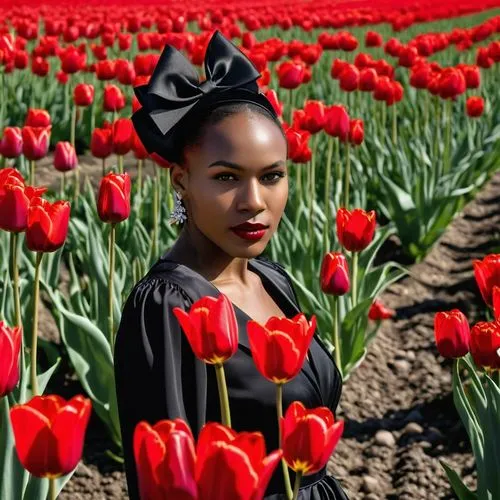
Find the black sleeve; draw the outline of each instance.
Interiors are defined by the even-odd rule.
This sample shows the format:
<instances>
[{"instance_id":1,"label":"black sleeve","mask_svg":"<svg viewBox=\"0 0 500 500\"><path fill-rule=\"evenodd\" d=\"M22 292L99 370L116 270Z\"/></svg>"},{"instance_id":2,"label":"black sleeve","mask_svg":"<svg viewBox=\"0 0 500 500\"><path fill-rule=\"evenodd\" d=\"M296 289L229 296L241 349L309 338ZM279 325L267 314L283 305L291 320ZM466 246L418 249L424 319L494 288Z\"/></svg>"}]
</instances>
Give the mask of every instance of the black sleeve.
<instances>
[{"instance_id":1,"label":"black sleeve","mask_svg":"<svg viewBox=\"0 0 500 500\"><path fill-rule=\"evenodd\" d=\"M136 425L144 419L152 425L163 419L183 418L189 424L195 438L204 423L206 408L206 365L195 357L172 309L177 306L189 311L191 301L179 286L161 278L146 278L137 284L126 301L116 337L114 356L116 391L125 463L125 468L130 500L140 500L133 449L133 436Z\"/></svg>"}]
</instances>

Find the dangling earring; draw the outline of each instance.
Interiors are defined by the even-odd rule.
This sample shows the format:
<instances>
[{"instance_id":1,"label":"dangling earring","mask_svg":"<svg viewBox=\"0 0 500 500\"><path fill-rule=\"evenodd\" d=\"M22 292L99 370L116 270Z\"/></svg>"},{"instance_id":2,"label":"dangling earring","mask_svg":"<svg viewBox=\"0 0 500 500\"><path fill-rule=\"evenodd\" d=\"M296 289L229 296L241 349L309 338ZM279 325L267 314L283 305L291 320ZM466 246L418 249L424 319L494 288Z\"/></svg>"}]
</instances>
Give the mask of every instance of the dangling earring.
<instances>
[{"instance_id":1,"label":"dangling earring","mask_svg":"<svg viewBox=\"0 0 500 500\"><path fill-rule=\"evenodd\" d=\"M177 224L183 222L187 219L187 214L186 210L181 201L182 197L177 191L174 191L174 195L175 201L174 209L170 215L169 224Z\"/></svg>"}]
</instances>

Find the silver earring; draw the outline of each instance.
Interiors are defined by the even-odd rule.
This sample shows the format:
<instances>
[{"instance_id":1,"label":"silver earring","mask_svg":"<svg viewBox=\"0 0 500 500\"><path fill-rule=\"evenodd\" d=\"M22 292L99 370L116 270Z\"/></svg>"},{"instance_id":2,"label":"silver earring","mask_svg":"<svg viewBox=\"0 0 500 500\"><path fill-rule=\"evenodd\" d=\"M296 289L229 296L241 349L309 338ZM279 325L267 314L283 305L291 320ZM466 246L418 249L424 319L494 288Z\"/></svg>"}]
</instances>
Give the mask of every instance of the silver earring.
<instances>
[{"instance_id":1,"label":"silver earring","mask_svg":"<svg viewBox=\"0 0 500 500\"><path fill-rule=\"evenodd\" d=\"M170 215L169 224L177 224L183 222L187 219L187 214L186 210L181 201L182 197L177 191L174 191L174 195L175 201L174 209Z\"/></svg>"}]
</instances>

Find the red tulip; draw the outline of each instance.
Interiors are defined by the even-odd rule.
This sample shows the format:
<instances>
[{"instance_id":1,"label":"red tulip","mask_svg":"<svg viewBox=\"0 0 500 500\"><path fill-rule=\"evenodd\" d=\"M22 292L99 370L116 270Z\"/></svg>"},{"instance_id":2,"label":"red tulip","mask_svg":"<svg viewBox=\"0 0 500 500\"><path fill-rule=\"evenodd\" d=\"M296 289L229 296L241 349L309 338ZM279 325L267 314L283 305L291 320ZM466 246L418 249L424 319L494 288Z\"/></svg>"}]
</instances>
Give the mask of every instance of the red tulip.
<instances>
[{"instance_id":1,"label":"red tulip","mask_svg":"<svg viewBox=\"0 0 500 500\"><path fill-rule=\"evenodd\" d=\"M349 140L351 144L357 145L361 145L364 139L364 123L362 119L350 119Z\"/></svg>"},{"instance_id":2,"label":"red tulip","mask_svg":"<svg viewBox=\"0 0 500 500\"><path fill-rule=\"evenodd\" d=\"M349 270L347 260L343 254L339 252L329 252L324 256L321 267L320 276L321 289L324 293L339 296L346 294L350 290Z\"/></svg>"},{"instance_id":3,"label":"red tulip","mask_svg":"<svg viewBox=\"0 0 500 500\"><path fill-rule=\"evenodd\" d=\"M25 121L24 125L32 127L49 127L51 124L51 119L50 115L48 111L44 109L29 108Z\"/></svg>"},{"instance_id":4,"label":"red tulip","mask_svg":"<svg viewBox=\"0 0 500 500\"><path fill-rule=\"evenodd\" d=\"M337 228L337 235L341 245L349 251L355 252L359 252L366 248L373 240L376 223L376 216L375 211L366 212L362 209L354 209L352 212L344 208L340 208L337 212L336 224Z\"/></svg>"},{"instance_id":5,"label":"red tulip","mask_svg":"<svg viewBox=\"0 0 500 500\"><path fill-rule=\"evenodd\" d=\"M97 208L99 217L103 222L110 223L117 223L121 222L129 217L131 209L130 201L131 181L128 173L120 174L116 174L111 172L101 178L98 195Z\"/></svg>"},{"instance_id":6,"label":"red tulip","mask_svg":"<svg viewBox=\"0 0 500 500\"><path fill-rule=\"evenodd\" d=\"M415 88L422 89L427 88L431 79L432 73L430 66L426 64L416 65L411 68L410 81L410 85Z\"/></svg>"},{"instance_id":7,"label":"red tulip","mask_svg":"<svg viewBox=\"0 0 500 500\"><path fill-rule=\"evenodd\" d=\"M0 321L0 357L1 361L0 366L0 398L8 394L15 388L18 383L20 375L19 366L19 359L21 344L22 327L9 328L4 321Z\"/></svg>"},{"instance_id":8,"label":"red tulip","mask_svg":"<svg viewBox=\"0 0 500 500\"><path fill-rule=\"evenodd\" d=\"M23 155L29 160L38 160L42 158L47 154L49 147L51 130L51 126L45 127L38 127L24 126L21 131L23 142Z\"/></svg>"},{"instance_id":9,"label":"red tulip","mask_svg":"<svg viewBox=\"0 0 500 500\"><path fill-rule=\"evenodd\" d=\"M469 352L470 334L470 328L466 316L457 308L447 312L440 312L436 313L434 321L434 330L436 343L438 351L443 357L452 358L462 357Z\"/></svg>"},{"instance_id":10,"label":"red tulip","mask_svg":"<svg viewBox=\"0 0 500 500\"><path fill-rule=\"evenodd\" d=\"M266 96L272 105L274 109L278 116L282 116L283 108L283 103L280 102L277 95L276 91L272 89L270 89L265 92Z\"/></svg>"},{"instance_id":11,"label":"red tulip","mask_svg":"<svg viewBox=\"0 0 500 500\"><path fill-rule=\"evenodd\" d=\"M441 73L439 82L440 92L440 96L443 98L453 98L465 92L466 86L465 78L462 72L454 68L445 68Z\"/></svg>"},{"instance_id":12,"label":"red tulip","mask_svg":"<svg viewBox=\"0 0 500 500\"><path fill-rule=\"evenodd\" d=\"M35 396L25 404L15 405L10 411L10 415L18 458L25 469L37 477L55 478L67 474L76 468L82 454L85 434L92 407L90 399L77 395L67 402L61 397L57 395Z\"/></svg>"},{"instance_id":13,"label":"red tulip","mask_svg":"<svg viewBox=\"0 0 500 500\"><path fill-rule=\"evenodd\" d=\"M373 31L367 31L365 35L365 46L368 47L377 47L382 46L383 42L382 36L378 33Z\"/></svg>"},{"instance_id":14,"label":"red tulip","mask_svg":"<svg viewBox=\"0 0 500 500\"><path fill-rule=\"evenodd\" d=\"M64 243L67 236L70 213L70 202L61 200L52 203L40 197L34 197L31 201L28 213L28 222L26 232L26 246L31 250L37 252L52 252L58 250Z\"/></svg>"},{"instance_id":15,"label":"red tulip","mask_svg":"<svg viewBox=\"0 0 500 500\"><path fill-rule=\"evenodd\" d=\"M348 32L340 32L338 33L339 39L339 46L340 50L348 51L350 52L355 50L358 46L358 42L355 36L352 34Z\"/></svg>"},{"instance_id":16,"label":"red tulip","mask_svg":"<svg viewBox=\"0 0 500 500\"><path fill-rule=\"evenodd\" d=\"M329 408L324 406L311 409L307 409L300 401L294 401L288 408L284 417L281 417L282 446L284 458L289 467L296 472L300 471L304 475L311 475L323 469L326 465L341 437L344 427L344 420L335 422L334 416Z\"/></svg>"},{"instance_id":17,"label":"red tulip","mask_svg":"<svg viewBox=\"0 0 500 500\"><path fill-rule=\"evenodd\" d=\"M359 71L357 67L351 64L347 64L344 68L339 76L339 80L340 88L345 91L350 92L358 89L359 83Z\"/></svg>"},{"instance_id":18,"label":"red tulip","mask_svg":"<svg viewBox=\"0 0 500 500\"><path fill-rule=\"evenodd\" d=\"M395 100L395 88L391 79L387 76L379 76L378 80L377 80L373 94L373 99L380 101L385 101L387 105L393 104Z\"/></svg>"},{"instance_id":19,"label":"red tulip","mask_svg":"<svg viewBox=\"0 0 500 500\"><path fill-rule=\"evenodd\" d=\"M482 115L484 110L484 99L480 96L470 96L466 102L466 112L469 117L478 117Z\"/></svg>"},{"instance_id":20,"label":"red tulip","mask_svg":"<svg viewBox=\"0 0 500 500\"><path fill-rule=\"evenodd\" d=\"M486 47L479 47L477 51L476 60L477 67L478 66L482 68L487 69L488 69L494 64L494 60L490 57L488 50Z\"/></svg>"},{"instance_id":21,"label":"red tulip","mask_svg":"<svg viewBox=\"0 0 500 500\"><path fill-rule=\"evenodd\" d=\"M301 129L309 131L312 135L322 130L325 122L325 117L326 107L322 101L312 100L306 100L304 104L304 114L301 125Z\"/></svg>"},{"instance_id":22,"label":"red tulip","mask_svg":"<svg viewBox=\"0 0 500 500\"><path fill-rule=\"evenodd\" d=\"M132 149L134 153L135 158L140 159L146 159L149 155L138 135L134 129L132 133Z\"/></svg>"},{"instance_id":23,"label":"red tulip","mask_svg":"<svg viewBox=\"0 0 500 500\"><path fill-rule=\"evenodd\" d=\"M98 158L106 158L112 154L113 150L113 133L112 128L96 128L92 131L91 142L90 147L92 155Z\"/></svg>"},{"instance_id":24,"label":"red tulip","mask_svg":"<svg viewBox=\"0 0 500 500\"><path fill-rule=\"evenodd\" d=\"M338 137L341 141L345 142L348 138L349 130L349 116L344 105L332 105L326 109L324 129L327 134L334 137Z\"/></svg>"},{"instance_id":25,"label":"red tulip","mask_svg":"<svg viewBox=\"0 0 500 500\"><path fill-rule=\"evenodd\" d=\"M198 500L197 487L195 476L195 445L192 433L186 422L178 418L173 420L161 420L153 426L144 421L138 423L134 431L133 444L134 456L137 468L138 485L141 499L148 500L163 498L182 498L186 500Z\"/></svg>"},{"instance_id":26,"label":"red tulip","mask_svg":"<svg viewBox=\"0 0 500 500\"><path fill-rule=\"evenodd\" d=\"M380 300L376 299L375 300L370 307L368 314L368 318L374 321L377 321L385 319L390 319L396 315L396 311L385 306L383 304Z\"/></svg>"},{"instance_id":27,"label":"red tulip","mask_svg":"<svg viewBox=\"0 0 500 500\"><path fill-rule=\"evenodd\" d=\"M31 72L35 75L42 77L46 77L50 70L50 65L48 61L42 57L38 56L31 58Z\"/></svg>"},{"instance_id":28,"label":"red tulip","mask_svg":"<svg viewBox=\"0 0 500 500\"><path fill-rule=\"evenodd\" d=\"M0 155L1 155L7 158L16 158L20 156L22 152L23 145L21 128L17 127L5 127L3 132L3 136L0 142Z\"/></svg>"},{"instance_id":29,"label":"red tulip","mask_svg":"<svg viewBox=\"0 0 500 500\"><path fill-rule=\"evenodd\" d=\"M90 84L82 83L75 86L73 94L73 98L75 105L84 107L88 106L93 103L94 95L94 86Z\"/></svg>"},{"instance_id":30,"label":"red tulip","mask_svg":"<svg viewBox=\"0 0 500 500\"><path fill-rule=\"evenodd\" d=\"M281 449L276 450L266 456L266 445L262 433L244 431L239 433L232 429L216 422L209 422L203 426L200 432L196 449L197 457L195 472L198 489L199 499L208 500L232 499L237 500L263 498L271 478L283 454Z\"/></svg>"},{"instance_id":31,"label":"red tulip","mask_svg":"<svg viewBox=\"0 0 500 500\"><path fill-rule=\"evenodd\" d=\"M6 184L0 190L0 229L11 232L18 233L26 230L28 221L28 212L30 200L26 194L24 186L10 184Z\"/></svg>"},{"instance_id":32,"label":"red tulip","mask_svg":"<svg viewBox=\"0 0 500 500\"><path fill-rule=\"evenodd\" d=\"M305 71L305 64L301 61L295 61L284 61L276 68L278 76L279 82L279 87L289 89L294 89L300 86L303 82Z\"/></svg>"},{"instance_id":33,"label":"red tulip","mask_svg":"<svg viewBox=\"0 0 500 500\"><path fill-rule=\"evenodd\" d=\"M64 73L72 74L82 70L86 63L86 52L81 52L73 46L70 46L58 55L61 61L61 68Z\"/></svg>"},{"instance_id":34,"label":"red tulip","mask_svg":"<svg viewBox=\"0 0 500 500\"><path fill-rule=\"evenodd\" d=\"M309 139L311 135L310 132L303 130L297 130L292 127L287 127L285 131L288 143L288 157L295 163L307 163L312 158L312 152L309 146Z\"/></svg>"},{"instance_id":35,"label":"red tulip","mask_svg":"<svg viewBox=\"0 0 500 500\"><path fill-rule=\"evenodd\" d=\"M303 313L298 313L293 319L272 317L263 325L250 319L247 324L247 329L250 347L255 364L259 372L267 379L277 384L283 384L294 378L301 370L316 328L316 319L314 315L309 323Z\"/></svg>"},{"instance_id":36,"label":"red tulip","mask_svg":"<svg viewBox=\"0 0 500 500\"><path fill-rule=\"evenodd\" d=\"M343 70L349 63L341 59L334 59L333 63L332 64L330 72L333 79L338 79Z\"/></svg>"},{"instance_id":37,"label":"red tulip","mask_svg":"<svg viewBox=\"0 0 500 500\"><path fill-rule=\"evenodd\" d=\"M500 254L491 254L486 256L483 260L473 260L474 275L484 301L485 301L488 306L492 307L493 303L492 297L493 287L496 286L500 286Z\"/></svg>"},{"instance_id":38,"label":"red tulip","mask_svg":"<svg viewBox=\"0 0 500 500\"><path fill-rule=\"evenodd\" d=\"M364 91L372 91L375 89L378 78L377 72L372 68L364 68L360 71L359 78L359 90Z\"/></svg>"},{"instance_id":39,"label":"red tulip","mask_svg":"<svg viewBox=\"0 0 500 500\"><path fill-rule=\"evenodd\" d=\"M95 68L95 72L98 80L105 81L114 79L116 76L116 65L114 61L108 60L101 60L96 63Z\"/></svg>"},{"instance_id":40,"label":"red tulip","mask_svg":"<svg viewBox=\"0 0 500 500\"><path fill-rule=\"evenodd\" d=\"M480 87L481 79L479 67L475 65L464 65L459 68L464 75L466 81L466 85L467 89L474 89Z\"/></svg>"},{"instance_id":41,"label":"red tulip","mask_svg":"<svg viewBox=\"0 0 500 500\"><path fill-rule=\"evenodd\" d=\"M189 313L176 306L172 310L181 326L195 355L204 362L210 364L218 364L223 363L235 354L238 348L238 327L234 309L232 303L224 293L217 298L205 296L192 304Z\"/></svg>"},{"instance_id":42,"label":"red tulip","mask_svg":"<svg viewBox=\"0 0 500 500\"><path fill-rule=\"evenodd\" d=\"M132 61L121 59L116 61L116 77L119 82L123 85L133 85L137 77L137 74Z\"/></svg>"},{"instance_id":43,"label":"red tulip","mask_svg":"<svg viewBox=\"0 0 500 500\"><path fill-rule=\"evenodd\" d=\"M113 143L112 148L114 153L118 155L125 155L131 150L132 146L133 135L132 134L134 130L132 122L130 118L118 118L113 124L112 135L113 135L112 139Z\"/></svg>"},{"instance_id":44,"label":"red tulip","mask_svg":"<svg viewBox=\"0 0 500 500\"><path fill-rule=\"evenodd\" d=\"M115 111L119 111L125 107L126 103L125 97L123 93L120 88L112 84L107 84L104 90L103 103L103 107L104 111L110 112Z\"/></svg>"},{"instance_id":45,"label":"red tulip","mask_svg":"<svg viewBox=\"0 0 500 500\"><path fill-rule=\"evenodd\" d=\"M476 366L481 367L486 367L490 369L500 370L500 324L497 320L492 322L479 322L471 328L470 351Z\"/></svg>"},{"instance_id":46,"label":"red tulip","mask_svg":"<svg viewBox=\"0 0 500 500\"><path fill-rule=\"evenodd\" d=\"M78 161L76 153L74 148L69 141L59 141L56 145L54 155L54 165L55 169L61 172L69 171L75 169L78 165Z\"/></svg>"}]
</instances>

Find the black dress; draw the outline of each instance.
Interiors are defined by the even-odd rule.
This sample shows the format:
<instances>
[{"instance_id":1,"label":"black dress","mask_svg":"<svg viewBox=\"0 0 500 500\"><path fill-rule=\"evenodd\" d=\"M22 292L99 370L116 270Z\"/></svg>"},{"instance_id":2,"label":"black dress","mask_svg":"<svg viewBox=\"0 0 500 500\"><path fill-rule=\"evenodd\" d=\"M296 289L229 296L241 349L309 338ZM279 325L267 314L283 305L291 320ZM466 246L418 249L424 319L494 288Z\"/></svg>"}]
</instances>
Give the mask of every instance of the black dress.
<instances>
[{"instance_id":1,"label":"black dress","mask_svg":"<svg viewBox=\"0 0 500 500\"><path fill-rule=\"evenodd\" d=\"M176 305L188 311L192 303L206 295L217 297L220 293L216 287L202 276L188 267L162 257L135 286L125 304L116 340L114 357L119 416L123 440L126 476L131 500L139 499L132 443L133 431L138 421L145 420L152 424L162 419L182 418L188 422L195 438L206 421L221 421L217 383L214 367L196 358L172 310ZM230 405L232 428L237 431L261 431L265 437L267 454L278 448L278 428L275 403L275 384L265 379L255 367L246 332L246 324L251 318L233 303L239 327L239 350L224 365ZM309 358L297 376L283 386L283 413L294 400L299 400L308 408L328 406L334 414L341 394L342 382L340 373L333 359L316 333L310 347ZM282 266L262 256L249 260L248 269L259 275L266 290L287 317L291 318L301 311L290 278ZM319 472L302 478L299 500L349 500L336 478L326 474L326 467ZM267 488L265 500L286 500L282 468L279 463ZM290 478L293 486L295 474L290 469Z\"/></svg>"}]
</instances>

